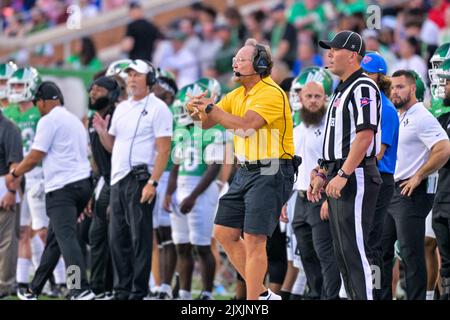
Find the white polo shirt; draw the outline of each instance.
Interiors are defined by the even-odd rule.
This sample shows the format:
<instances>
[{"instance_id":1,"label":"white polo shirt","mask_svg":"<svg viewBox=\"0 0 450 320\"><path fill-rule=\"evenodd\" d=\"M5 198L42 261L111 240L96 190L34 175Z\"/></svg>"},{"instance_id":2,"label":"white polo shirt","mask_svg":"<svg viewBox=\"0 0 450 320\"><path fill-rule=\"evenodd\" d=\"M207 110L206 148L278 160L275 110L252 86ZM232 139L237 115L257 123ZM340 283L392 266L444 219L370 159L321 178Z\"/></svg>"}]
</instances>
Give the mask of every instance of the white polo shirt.
<instances>
[{"instance_id":1,"label":"white polo shirt","mask_svg":"<svg viewBox=\"0 0 450 320\"><path fill-rule=\"evenodd\" d=\"M59 189L70 183L90 177L91 169L88 157L88 143L87 132L82 123L78 118L63 107L58 106L54 108L46 115L41 118L37 125L36 133L32 149L45 152L46 156L43 159L44 185L46 193Z\"/></svg>"},{"instance_id":2,"label":"white polo shirt","mask_svg":"<svg viewBox=\"0 0 450 320\"><path fill-rule=\"evenodd\" d=\"M426 108L420 101L405 112L399 116L400 123L399 130L399 137L396 168L394 177L395 181L404 180L413 176L428 159L431 148L438 142L442 140L448 140L447 134L437 120Z\"/></svg>"},{"instance_id":3,"label":"white polo shirt","mask_svg":"<svg viewBox=\"0 0 450 320\"><path fill-rule=\"evenodd\" d=\"M294 128L294 137L295 153L302 157L302 163L299 168L298 178L294 186L294 190L301 190L306 191L310 183L310 172L318 165L318 160L322 155L323 140L325 131L326 118L325 116L319 124L315 125L306 126L304 122L301 122L298 126Z\"/></svg>"},{"instance_id":4,"label":"white polo shirt","mask_svg":"<svg viewBox=\"0 0 450 320\"><path fill-rule=\"evenodd\" d=\"M173 117L167 105L152 93L138 101L135 101L131 98L120 103L116 108L112 118L109 133L115 137L115 140L112 152L111 181L111 185L113 185L126 176L131 170L131 166L142 164L146 164L152 172L156 155L155 139L161 137L171 137Z\"/></svg>"}]
</instances>

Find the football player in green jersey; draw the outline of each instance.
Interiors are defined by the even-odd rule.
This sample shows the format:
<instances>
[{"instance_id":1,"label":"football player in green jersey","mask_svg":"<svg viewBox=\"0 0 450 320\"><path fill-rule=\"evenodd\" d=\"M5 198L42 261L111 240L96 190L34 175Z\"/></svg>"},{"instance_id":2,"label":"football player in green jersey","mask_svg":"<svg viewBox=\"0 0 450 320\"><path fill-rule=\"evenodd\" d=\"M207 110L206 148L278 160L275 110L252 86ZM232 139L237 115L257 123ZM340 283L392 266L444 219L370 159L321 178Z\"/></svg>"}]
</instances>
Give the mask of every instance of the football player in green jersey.
<instances>
[{"instance_id":1,"label":"football player in green jersey","mask_svg":"<svg viewBox=\"0 0 450 320\"><path fill-rule=\"evenodd\" d=\"M2 111L9 105L9 103L7 95L7 82L15 71L17 70L17 66L12 62L7 62L9 63L4 63L0 64L0 107Z\"/></svg>"},{"instance_id":2,"label":"football player in green jersey","mask_svg":"<svg viewBox=\"0 0 450 320\"><path fill-rule=\"evenodd\" d=\"M213 78L202 78L194 83L182 88L178 93L173 106L174 118L177 125L173 136L174 144L172 155L174 162L174 168L171 173L166 198L170 199L175 189L177 190L176 197L179 208L171 215L173 239L177 248L180 277L180 287L179 298L184 299L191 299L191 283L194 263L192 253L193 246L196 250L200 260L202 283L202 292L198 298L207 300L212 299L212 293L215 270L215 262L211 249L211 241L215 210L218 200L219 190L215 180L220 170L224 157L224 129L215 127L205 131L192 124L194 124L184 107L189 97L208 90L210 96L219 97L221 92L219 83Z\"/></svg>"},{"instance_id":3,"label":"football player in green jersey","mask_svg":"<svg viewBox=\"0 0 450 320\"><path fill-rule=\"evenodd\" d=\"M431 107L431 111L435 117L437 117L450 111L450 106L445 106L443 102L445 86L446 82L444 78L438 77L438 73L441 71L441 66L446 59L450 58L450 42L443 44L437 48L430 60L432 67L429 71L429 77L431 82L430 86L432 98Z\"/></svg>"},{"instance_id":4,"label":"football player in green jersey","mask_svg":"<svg viewBox=\"0 0 450 320\"><path fill-rule=\"evenodd\" d=\"M295 127L300 123L300 112L301 104L299 96L301 90L307 83L312 81L320 83L323 87L325 91L326 96L329 97L333 94L333 79L330 73L324 69L316 66L312 66L305 69L293 80L290 91L289 96L290 104L292 109L292 113Z\"/></svg>"},{"instance_id":5,"label":"football player in green jersey","mask_svg":"<svg viewBox=\"0 0 450 320\"><path fill-rule=\"evenodd\" d=\"M29 270L32 262L36 269L39 264L47 236L48 218L46 213L42 166L38 166L25 175L26 180L23 197L21 205L21 228L19 244L19 257L17 267L17 275L18 291L27 290L29 281ZM37 124L41 116L39 110L33 103L35 92L41 81L41 79L36 69L29 67L17 69L11 76L7 83L7 91L8 101L12 104L4 110L4 115L15 123L21 131L24 157L30 152L36 130ZM65 284L65 269L62 257L54 273L56 284Z\"/></svg>"}]
</instances>

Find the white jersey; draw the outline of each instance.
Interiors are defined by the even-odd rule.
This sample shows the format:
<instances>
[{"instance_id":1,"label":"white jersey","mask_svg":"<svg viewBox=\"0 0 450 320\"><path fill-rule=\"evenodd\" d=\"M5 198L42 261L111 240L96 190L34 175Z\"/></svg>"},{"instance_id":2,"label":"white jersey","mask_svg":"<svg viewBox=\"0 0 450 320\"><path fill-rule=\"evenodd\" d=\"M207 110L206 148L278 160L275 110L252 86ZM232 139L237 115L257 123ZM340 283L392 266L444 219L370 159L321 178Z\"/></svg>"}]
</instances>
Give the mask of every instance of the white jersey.
<instances>
[{"instance_id":1,"label":"white jersey","mask_svg":"<svg viewBox=\"0 0 450 320\"><path fill-rule=\"evenodd\" d=\"M308 126L303 122L298 126L294 128L294 135L295 153L302 157L302 163L299 168L298 178L294 186L294 190L300 190L307 191L310 181L310 172L317 166L319 157L321 159L325 127L325 116L320 123L316 125L312 125Z\"/></svg>"}]
</instances>

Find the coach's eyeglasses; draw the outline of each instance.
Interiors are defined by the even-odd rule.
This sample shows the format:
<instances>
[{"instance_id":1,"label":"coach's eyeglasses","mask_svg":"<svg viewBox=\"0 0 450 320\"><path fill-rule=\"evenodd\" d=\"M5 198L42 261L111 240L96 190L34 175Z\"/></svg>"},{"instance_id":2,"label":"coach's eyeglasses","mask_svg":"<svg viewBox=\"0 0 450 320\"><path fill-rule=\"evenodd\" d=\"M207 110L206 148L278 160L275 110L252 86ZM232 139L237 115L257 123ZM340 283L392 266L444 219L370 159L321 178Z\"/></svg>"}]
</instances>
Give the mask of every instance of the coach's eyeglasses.
<instances>
[{"instance_id":1,"label":"coach's eyeglasses","mask_svg":"<svg viewBox=\"0 0 450 320\"><path fill-rule=\"evenodd\" d=\"M239 57L240 58L234 57L232 59L232 63L234 64L239 63L239 64L245 61L252 61L252 59L246 59Z\"/></svg>"}]
</instances>

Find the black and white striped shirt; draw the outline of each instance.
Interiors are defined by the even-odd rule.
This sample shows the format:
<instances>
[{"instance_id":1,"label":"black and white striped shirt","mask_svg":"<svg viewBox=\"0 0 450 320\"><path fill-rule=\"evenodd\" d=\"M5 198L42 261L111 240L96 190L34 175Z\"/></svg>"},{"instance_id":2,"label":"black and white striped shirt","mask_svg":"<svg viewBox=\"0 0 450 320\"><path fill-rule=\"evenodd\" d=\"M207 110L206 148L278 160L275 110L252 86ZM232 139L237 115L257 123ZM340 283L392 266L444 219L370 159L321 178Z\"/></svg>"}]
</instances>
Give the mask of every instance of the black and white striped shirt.
<instances>
[{"instance_id":1,"label":"black and white striped shirt","mask_svg":"<svg viewBox=\"0 0 450 320\"><path fill-rule=\"evenodd\" d=\"M325 137L323 147L323 159L330 161L347 158L352 144L357 132L367 129L371 129L375 132L374 137L366 153L366 157L371 157L376 156L380 150L381 144L381 132L380 128L381 116L381 95L376 83L363 73L362 68L354 73L347 79L339 84L330 100L327 112L326 121Z\"/></svg>"}]
</instances>

